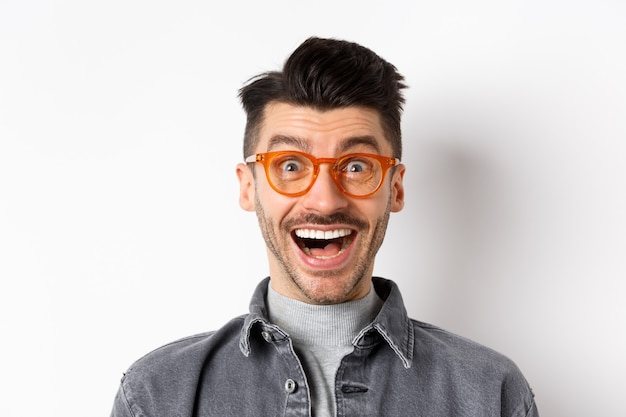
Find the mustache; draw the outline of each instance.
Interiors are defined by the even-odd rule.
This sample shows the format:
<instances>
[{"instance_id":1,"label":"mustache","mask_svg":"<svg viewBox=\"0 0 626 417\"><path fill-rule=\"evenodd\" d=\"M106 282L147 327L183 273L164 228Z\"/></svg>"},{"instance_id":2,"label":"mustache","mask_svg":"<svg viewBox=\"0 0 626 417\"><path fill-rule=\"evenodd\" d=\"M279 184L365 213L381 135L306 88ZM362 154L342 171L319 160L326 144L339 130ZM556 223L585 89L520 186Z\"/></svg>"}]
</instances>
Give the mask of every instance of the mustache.
<instances>
[{"instance_id":1,"label":"mustache","mask_svg":"<svg viewBox=\"0 0 626 417\"><path fill-rule=\"evenodd\" d=\"M285 221L284 228L291 229L299 225L306 224L326 225L343 224L353 226L358 229L363 229L367 227L367 223L359 219L350 216L344 213L337 213L330 215L324 216L312 213L308 213L301 216Z\"/></svg>"}]
</instances>

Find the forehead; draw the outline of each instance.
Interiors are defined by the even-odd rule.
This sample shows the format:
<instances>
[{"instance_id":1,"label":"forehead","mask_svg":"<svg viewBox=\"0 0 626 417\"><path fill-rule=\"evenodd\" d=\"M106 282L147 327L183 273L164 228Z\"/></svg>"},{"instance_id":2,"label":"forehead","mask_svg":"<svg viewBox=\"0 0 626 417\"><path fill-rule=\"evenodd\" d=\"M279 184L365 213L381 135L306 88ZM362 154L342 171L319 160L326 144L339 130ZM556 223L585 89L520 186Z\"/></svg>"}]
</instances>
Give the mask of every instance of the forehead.
<instances>
[{"instance_id":1,"label":"forehead","mask_svg":"<svg viewBox=\"0 0 626 417\"><path fill-rule=\"evenodd\" d=\"M291 148L295 147L305 151L314 152L338 152L352 148L360 147L373 152L388 154L391 150L391 146L385 137L378 112L368 108L354 106L322 111L304 106L298 106L285 103L275 102L268 105L265 110L263 122L259 134L259 142L256 150L262 152L280 148Z\"/></svg>"}]
</instances>

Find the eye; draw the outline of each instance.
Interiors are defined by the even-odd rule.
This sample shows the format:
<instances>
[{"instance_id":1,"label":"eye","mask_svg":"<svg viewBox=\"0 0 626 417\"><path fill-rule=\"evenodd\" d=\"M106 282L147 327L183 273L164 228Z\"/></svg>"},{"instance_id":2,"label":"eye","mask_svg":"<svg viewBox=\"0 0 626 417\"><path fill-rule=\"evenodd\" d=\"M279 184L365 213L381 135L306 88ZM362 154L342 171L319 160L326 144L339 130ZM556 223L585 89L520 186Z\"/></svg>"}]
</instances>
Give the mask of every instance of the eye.
<instances>
[{"instance_id":1,"label":"eye","mask_svg":"<svg viewBox=\"0 0 626 417\"><path fill-rule=\"evenodd\" d=\"M312 163L305 157L301 155L285 153L274 158L271 163L271 169L275 179L279 179L282 181L292 181L307 177L312 170Z\"/></svg>"},{"instance_id":2,"label":"eye","mask_svg":"<svg viewBox=\"0 0 626 417\"><path fill-rule=\"evenodd\" d=\"M303 169L303 165L300 161L293 159L288 159L280 162L279 164L281 171L286 172L297 172L302 170Z\"/></svg>"},{"instance_id":3,"label":"eye","mask_svg":"<svg viewBox=\"0 0 626 417\"><path fill-rule=\"evenodd\" d=\"M355 175L370 174L374 168L374 163L368 158L363 156L355 157L350 157L343 161L338 168L343 174L348 175Z\"/></svg>"},{"instance_id":4,"label":"eye","mask_svg":"<svg viewBox=\"0 0 626 417\"><path fill-rule=\"evenodd\" d=\"M351 173L359 173L364 171L367 170L367 165L362 161L357 161L359 160L355 161L351 161L346 164L345 171Z\"/></svg>"}]
</instances>

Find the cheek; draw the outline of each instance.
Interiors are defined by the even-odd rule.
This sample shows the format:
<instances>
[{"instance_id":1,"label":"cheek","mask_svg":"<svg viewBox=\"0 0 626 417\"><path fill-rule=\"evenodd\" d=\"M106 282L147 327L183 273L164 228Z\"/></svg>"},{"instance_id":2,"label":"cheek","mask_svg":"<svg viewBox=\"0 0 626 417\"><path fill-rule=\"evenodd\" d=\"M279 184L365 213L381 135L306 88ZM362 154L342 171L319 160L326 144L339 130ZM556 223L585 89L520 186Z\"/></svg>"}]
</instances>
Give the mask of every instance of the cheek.
<instances>
[{"instance_id":1,"label":"cheek","mask_svg":"<svg viewBox=\"0 0 626 417\"><path fill-rule=\"evenodd\" d=\"M386 184L370 199L365 200L366 204L363 209L370 213L375 217L379 217L389 211L392 193L389 184Z\"/></svg>"},{"instance_id":2,"label":"cheek","mask_svg":"<svg viewBox=\"0 0 626 417\"><path fill-rule=\"evenodd\" d=\"M380 219L386 216L389 211L390 207L389 202L390 201L388 193L384 193L381 191L385 195L376 195L375 200L362 201L357 204L357 209L361 215L368 221L370 225L374 225L378 223Z\"/></svg>"},{"instance_id":3,"label":"cheek","mask_svg":"<svg viewBox=\"0 0 626 417\"><path fill-rule=\"evenodd\" d=\"M258 213L260 208L266 217L272 218L274 223L280 223L285 216L291 211L295 203L296 198L291 198L280 195L268 186L266 187L262 184L258 184L255 190L255 203Z\"/></svg>"}]
</instances>

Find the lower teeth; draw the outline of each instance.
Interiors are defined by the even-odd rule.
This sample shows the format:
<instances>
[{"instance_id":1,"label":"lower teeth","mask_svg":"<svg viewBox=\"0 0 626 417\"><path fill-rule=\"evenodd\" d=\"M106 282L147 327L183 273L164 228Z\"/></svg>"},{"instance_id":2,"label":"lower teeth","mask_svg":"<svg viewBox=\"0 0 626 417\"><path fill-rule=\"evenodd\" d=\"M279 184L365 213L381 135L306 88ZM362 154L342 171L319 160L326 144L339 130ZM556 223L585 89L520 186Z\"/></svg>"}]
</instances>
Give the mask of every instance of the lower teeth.
<instances>
[{"instance_id":1,"label":"lower teeth","mask_svg":"<svg viewBox=\"0 0 626 417\"><path fill-rule=\"evenodd\" d=\"M306 247L302 248L303 252L309 256L322 260L331 259L340 255L344 252L344 249L341 249L337 254L330 256L321 256L311 255L311 253L310 248Z\"/></svg>"}]
</instances>

